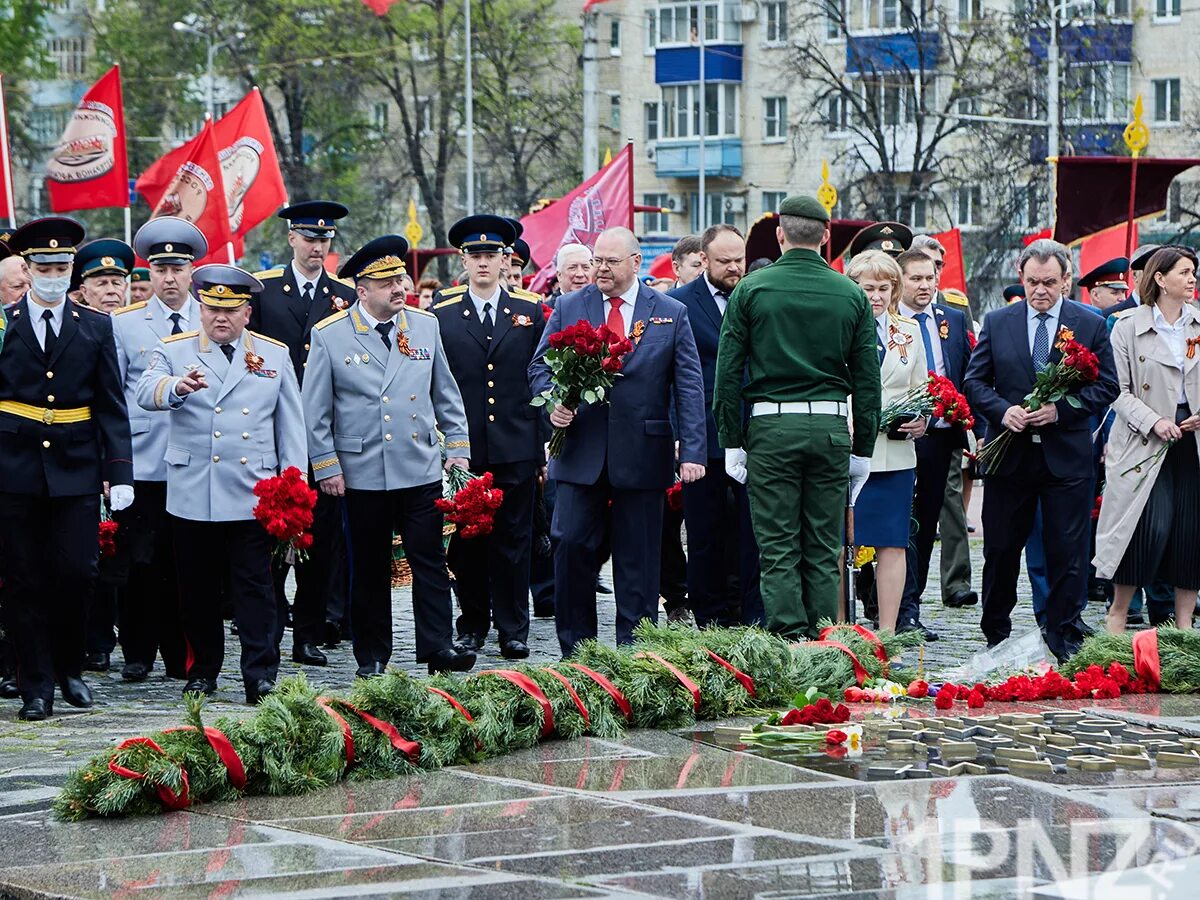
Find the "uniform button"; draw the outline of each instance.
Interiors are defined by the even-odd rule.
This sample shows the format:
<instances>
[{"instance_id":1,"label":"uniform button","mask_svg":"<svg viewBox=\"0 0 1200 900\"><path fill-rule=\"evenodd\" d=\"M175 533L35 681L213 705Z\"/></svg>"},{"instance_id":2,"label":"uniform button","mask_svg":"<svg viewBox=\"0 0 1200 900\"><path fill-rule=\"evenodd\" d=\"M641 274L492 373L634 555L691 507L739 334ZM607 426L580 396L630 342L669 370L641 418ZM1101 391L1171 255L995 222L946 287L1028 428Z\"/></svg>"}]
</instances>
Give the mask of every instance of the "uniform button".
<instances>
[{"instance_id":1,"label":"uniform button","mask_svg":"<svg viewBox=\"0 0 1200 900\"><path fill-rule=\"evenodd\" d=\"M308 362L307 360L302 363L302 368L306 368L308 364Z\"/></svg>"},{"instance_id":2,"label":"uniform button","mask_svg":"<svg viewBox=\"0 0 1200 900\"><path fill-rule=\"evenodd\" d=\"M218 463L220 461L220 457L218 455L214 455L212 458L212 462L214 463Z\"/></svg>"},{"instance_id":3,"label":"uniform button","mask_svg":"<svg viewBox=\"0 0 1200 900\"><path fill-rule=\"evenodd\" d=\"M415 413L411 414L411 419L415 420L417 419L417 415L418 414Z\"/></svg>"},{"instance_id":4,"label":"uniform button","mask_svg":"<svg viewBox=\"0 0 1200 900\"><path fill-rule=\"evenodd\" d=\"M1149 384L1143 384L1142 387L1143 390L1149 390L1150 388Z\"/></svg>"},{"instance_id":5,"label":"uniform button","mask_svg":"<svg viewBox=\"0 0 1200 900\"><path fill-rule=\"evenodd\" d=\"M494 369L494 365L490 363L487 364L487 369L488 371L492 371Z\"/></svg>"},{"instance_id":6,"label":"uniform button","mask_svg":"<svg viewBox=\"0 0 1200 900\"><path fill-rule=\"evenodd\" d=\"M494 382L490 380L487 382L487 386L490 388L494 387Z\"/></svg>"},{"instance_id":7,"label":"uniform button","mask_svg":"<svg viewBox=\"0 0 1200 900\"><path fill-rule=\"evenodd\" d=\"M389 433L384 436L385 441L391 441L393 436Z\"/></svg>"},{"instance_id":8,"label":"uniform button","mask_svg":"<svg viewBox=\"0 0 1200 900\"><path fill-rule=\"evenodd\" d=\"M219 414L222 412L222 408L218 406L214 408L214 412L215 414Z\"/></svg>"},{"instance_id":9,"label":"uniform button","mask_svg":"<svg viewBox=\"0 0 1200 900\"><path fill-rule=\"evenodd\" d=\"M412 435L412 437L414 440L418 439L418 434L417 432L413 432Z\"/></svg>"},{"instance_id":10,"label":"uniform button","mask_svg":"<svg viewBox=\"0 0 1200 900\"><path fill-rule=\"evenodd\" d=\"M410 400L414 401L416 400L416 396L417 395L413 394L411 395L410 396Z\"/></svg>"},{"instance_id":11,"label":"uniform button","mask_svg":"<svg viewBox=\"0 0 1200 900\"><path fill-rule=\"evenodd\" d=\"M219 431L215 431L214 433L214 437L219 439L222 435L223 434Z\"/></svg>"},{"instance_id":12,"label":"uniform button","mask_svg":"<svg viewBox=\"0 0 1200 900\"><path fill-rule=\"evenodd\" d=\"M304 346L304 350L307 351L311 350L310 349L310 346L307 342Z\"/></svg>"},{"instance_id":13,"label":"uniform button","mask_svg":"<svg viewBox=\"0 0 1200 900\"><path fill-rule=\"evenodd\" d=\"M493 397L489 397L488 400L489 405L494 405L495 403L495 398Z\"/></svg>"},{"instance_id":14,"label":"uniform button","mask_svg":"<svg viewBox=\"0 0 1200 900\"><path fill-rule=\"evenodd\" d=\"M494 422L495 420L495 416L493 415L489 415L488 418L488 420Z\"/></svg>"},{"instance_id":15,"label":"uniform button","mask_svg":"<svg viewBox=\"0 0 1200 900\"><path fill-rule=\"evenodd\" d=\"M391 418L390 415L386 414L383 416L385 422L389 422Z\"/></svg>"},{"instance_id":16,"label":"uniform button","mask_svg":"<svg viewBox=\"0 0 1200 900\"><path fill-rule=\"evenodd\" d=\"M241 459L240 457L240 463L244 465L247 464L248 460L246 457L242 457Z\"/></svg>"},{"instance_id":17,"label":"uniform button","mask_svg":"<svg viewBox=\"0 0 1200 900\"><path fill-rule=\"evenodd\" d=\"M47 371L46 376L46 378L51 379L54 377L54 373L51 371Z\"/></svg>"},{"instance_id":18,"label":"uniform button","mask_svg":"<svg viewBox=\"0 0 1200 900\"><path fill-rule=\"evenodd\" d=\"M389 397L385 395L385 396L382 397L382 402L386 404L387 403L389 403Z\"/></svg>"},{"instance_id":19,"label":"uniform button","mask_svg":"<svg viewBox=\"0 0 1200 900\"><path fill-rule=\"evenodd\" d=\"M248 415L250 411L249 410L248 408L243 408L242 410L242 414L244 415Z\"/></svg>"},{"instance_id":20,"label":"uniform button","mask_svg":"<svg viewBox=\"0 0 1200 900\"><path fill-rule=\"evenodd\" d=\"M51 445L50 441L46 440L45 439L42 443L43 447L48 449Z\"/></svg>"},{"instance_id":21,"label":"uniform button","mask_svg":"<svg viewBox=\"0 0 1200 900\"><path fill-rule=\"evenodd\" d=\"M1145 362L1145 357L1146 356L1143 355L1139 356L1139 362Z\"/></svg>"},{"instance_id":22,"label":"uniform button","mask_svg":"<svg viewBox=\"0 0 1200 900\"><path fill-rule=\"evenodd\" d=\"M250 436L251 435L247 432L243 432L242 434L242 438L247 440Z\"/></svg>"},{"instance_id":23,"label":"uniform button","mask_svg":"<svg viewBox=\"0 0 1200 900\"><path fill-rule=\"evenodd\" d=\"M55 400L55 396L51 394L47 396L47 402L49 402L53 403Z\"/></svg>"}]
</instances>

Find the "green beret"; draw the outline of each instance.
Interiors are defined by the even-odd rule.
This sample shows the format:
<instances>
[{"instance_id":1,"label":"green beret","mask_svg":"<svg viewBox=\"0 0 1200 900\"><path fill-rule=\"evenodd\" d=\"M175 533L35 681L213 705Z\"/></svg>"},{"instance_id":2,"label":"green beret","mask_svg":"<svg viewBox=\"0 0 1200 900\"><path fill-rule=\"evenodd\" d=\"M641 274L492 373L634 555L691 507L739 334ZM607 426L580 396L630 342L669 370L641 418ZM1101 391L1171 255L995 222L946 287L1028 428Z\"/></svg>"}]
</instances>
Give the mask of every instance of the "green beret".
<instances>
[{"instance_id":1,"label":"green beret","mask_svg":"<svg viewBox=\"0 0 1200 900\"><path fill-rule=\"evenodd\" d=\"M131 283L149 282L150 278L150 272L148 268L144 267L135 267L131 273Z\"/></svg>"},{"instance_id":2,"label":"green beret","mask_svg":"<svg viewBox=\"0 0 1200 900\"><path fill-rule=\"evenodd\" d=\"M801 195L793 195L785 198L781 203L778 210L779 214L800 217L825 222L830 222L830 215L827 209L815 198Z\"/></svg>"}]
</instances>

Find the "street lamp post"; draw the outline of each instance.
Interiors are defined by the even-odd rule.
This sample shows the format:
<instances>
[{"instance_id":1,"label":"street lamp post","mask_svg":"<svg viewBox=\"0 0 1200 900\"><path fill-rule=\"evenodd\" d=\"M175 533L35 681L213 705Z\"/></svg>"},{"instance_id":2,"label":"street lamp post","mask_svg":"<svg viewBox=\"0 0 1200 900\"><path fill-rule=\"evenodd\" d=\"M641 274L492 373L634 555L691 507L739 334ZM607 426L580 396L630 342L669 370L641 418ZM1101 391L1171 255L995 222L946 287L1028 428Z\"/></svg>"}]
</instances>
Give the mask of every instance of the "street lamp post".
<instances>
[{"instance_id":1,"label":"street lamp post","mask_svg":"<svg viewBox=\"0 0 1200 900\"><path fill-rule=\"evenodd\" d=\"M216 43L212 30L200 28L188 22L177 21L172 24L175 31L183 33L189 33L203 37L206 42L206 111L209 117L214 117L215 103L215 54L218 50L231 46L234 40L239 40L244 36L244 32L237 32L233 40Z\"/></svg>"},{"instance_id":2,"label":"street lamp post","mask_svg":"<svg viewBox=\"0 0 1200 900\"><path fill-rule=\"evenodd\" d=\"M471 11L471 0L464 0L465 73L466 189L467 215L475 215L475 181L473 97Z\"/></svg>"}]
</instances>

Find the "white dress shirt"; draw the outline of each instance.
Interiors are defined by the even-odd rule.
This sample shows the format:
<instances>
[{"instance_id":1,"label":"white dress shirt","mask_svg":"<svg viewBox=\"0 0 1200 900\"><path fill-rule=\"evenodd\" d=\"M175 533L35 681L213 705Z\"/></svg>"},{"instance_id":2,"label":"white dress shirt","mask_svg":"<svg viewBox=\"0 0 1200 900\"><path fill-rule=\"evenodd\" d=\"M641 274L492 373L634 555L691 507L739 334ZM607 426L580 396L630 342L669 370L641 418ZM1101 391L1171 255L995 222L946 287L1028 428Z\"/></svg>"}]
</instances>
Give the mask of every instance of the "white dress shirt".
<instances>
[{"instance_id":1,"label":"white dress shirt","mask_svg":"<svg viewBox=\"0 0 1200 900\"><path fill-rule=\"evenodd\" d=\"M728 296L724 291L713 284L709 279L706 272L701 276L709 290L713 297L715 303L722 318L726 311L728 300Z\"/></svg>"},{"instance_id":2,"label":"white dress shirt","mask_svg":"<svg viewBox=\"0 0 1200 900\"><path fill-rule=\"evenodd\" d=\"M395 338L398 325L398 313L386 320L376 320L367 312L364 306L360 304L359 309L362 317L371 329L377 334L380 332L375 331L377 325L385 321L391 322L393 327L390 333L390 337ZM387 350L390 351L395 341L392 340L387 343Z\"/></svg>"},{"instance_id":3,"label":"white dress shirt","mask_svg":"<svg viewBox=\"0 0 1200 900\"><path fill-rule=\"evenodd\" d=\"M1180 315L1173 325L1167 322L1158 305L1152 307L1155 332L1164 340L1182 373L1185 364L1186 354L1187 330L1195 315L1191 305L1185 304ZM1189 403L1181 381L1179 404L1185 404Z\"/></svg>"},{"instance_id":4,"label":"white dress shirt","mask_svg":"<svg viewBox=\"0 0 1200 900\"><path fill-rule=\"evenodd\" d=\"M928 344L932 347L933 359L931 364L927 359L927 367L931 366L937 375L946 377L946 370L942 350L941 342L936 319L936 313L932 301L925 309L925 319L917 318L922 313L902 302L898 305L902 316L914 319L924 330L930 339Z\"/></svg>"},{"instance_id":5,"label":"white dress shirt","mask_svg":"<svg viewBox=\"0 0 1200 900\"><path fill-rule=\"evenodd\" d=\"M28 305L34 332L39 344L44 352L46 343L46 322L43 318L44 311L48 309L52 314L51 322L56 336L61 336L66 304L65 298L54 306L44 306L34 301L31 293Z\"/></svg>"},{"instance_id":6,"label":"white dress shirt","mask_svg":"<svg viewBox=\"0 0 1200 900\"><path fill-rule=\"evenodd\" d=\"M173 310L159 298L156 295L153 300L158 303L165 319L169 323L172 321L170 316L178 314L180 317L180 328L184 331L188 331L190 322L189 311L190 303L185 301L179 310Z\"/></svg>"},{"instance_id":7,"label":"white dress shirt","mask_svg":"<svg viewBox=\"0 0 1200 900\"><path fill-rule=\"evenodd\" d=\"M306 285L310 290L310 296L316 298L317 280L310 278L303 273L296 264L294 258L291 265L296 284L300 292L301 297L303 297Z\"/></svg>"},{"instance_id":8,"label":"white dress shirt","mask_svg":"<svg viewBox=\"0 0 1200 900\"><path fill-rule=\"evenodd\" d=\"M628 336L631 332L635 301L639 290L640 282L635 278L630 286L619 296L624 302L620 305L619 310L624 326L624 335ZM612 302L606 297L603 304L605 322L612 309Z\"/></svg>"},{"instance_id":9,"label":"white dress shirt","mask_svg":"<svg viewBox=\"0 0 1200 900\"><path fill-rule=\"evenodd\" d=\"M1053 307L1046 311L1049 317L1046 321L1046 326L1049 338L1049 347L1052 353L1055 343L1059 321L1064 301L1060 298ZM1027 302L1027 329L1029 348L1032 355L1037 329L1041 320L1037 319L1040 312Z\"/></svg>"},{"instance_id":10,"label":"white dress shirt","mask_svg":"<svg viewBox=\"0 0 1200 900\"><path fill-rule=\"evenodd\" d=\"M481 298L468 288L468 295L474 305L477 316L482 325L484 321L484 312L483 308L486 303L491 303L491 309L490 310L493 326L497 320L498 306L501 291L498 284L494 289L491 296L487 298Z\"/></svg>"}]
</instances>

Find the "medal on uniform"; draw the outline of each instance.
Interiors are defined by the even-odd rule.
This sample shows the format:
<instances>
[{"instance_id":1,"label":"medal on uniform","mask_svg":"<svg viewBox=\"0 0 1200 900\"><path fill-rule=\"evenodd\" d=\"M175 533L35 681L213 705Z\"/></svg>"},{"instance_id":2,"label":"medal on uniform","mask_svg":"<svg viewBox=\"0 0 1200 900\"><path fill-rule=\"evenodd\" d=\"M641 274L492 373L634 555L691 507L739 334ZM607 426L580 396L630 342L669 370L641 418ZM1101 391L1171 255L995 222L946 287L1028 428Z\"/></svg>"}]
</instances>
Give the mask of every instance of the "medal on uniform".
<instances>
[{"instance_id":1,"label":"medal on uniform","mask_svg":"<svg viewBox=\"0 0 1200 900\"><path fill-rule=\"evenodd\" d=\"M944 319L942 319L939 324L939 338L944 341L949 338L949 323Z\"/></svg>"},{"instance_id":2,"label":"medal on uniform","mask_svg":"<svg viewBox=\"0 0 1200 900\"><path fill-rule=\"evenodd\" d=\"M634 344L638 344L645 330L645 323L641 319L634 322L630 336Z\"/></svg>"},{"instance_id":3,"label":"medal on uniform","mask_svg":"<svg viewBox=\"0 0 1200 900\"><path fill-rule=\"evenodd\" d=\"M253 350L247 350L245 354L245 362L247 370L252 373L256 373L261 370L265 361L264 358L254 353Z\"/></svg>"},{"instance_id":4,"label":"medal on uniform","mask_svg":"<svg viewBox=\"0 0 1200 900\"><path fill-rule=\"evenodd\" d=\"M1188 360L1195 358L1197 345L1200 345L1200 337L1193 337L1186 340L1187 347L1186 356Z\"/></svg>"},{"instance_id":5,"label":"medal on uniform","mask_svg":"<svg viewBox=\"0 0 1200 900\"><path fill-rule=\"evenodd\" d=\"M397 333L397 348L400 353L411 358L411 349L409 344L407 332L400 328Z\"/></svg>"},{"instance_id":6,"label":"medal on uniform","mask_svg":"<svg viewBox=\"0 0 1200 900\"><path fill-rule=\"evenodd\" d=\"M896 328L894 324L889 324L889 339L888 348L897 350L900 359L903 364L907 364L908 360L908 345L912 343L913 337L909 334Z\"/></svg>"}]
</instances>

